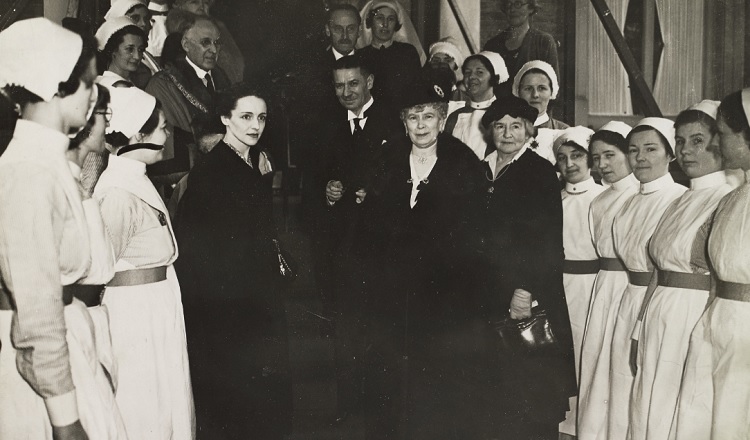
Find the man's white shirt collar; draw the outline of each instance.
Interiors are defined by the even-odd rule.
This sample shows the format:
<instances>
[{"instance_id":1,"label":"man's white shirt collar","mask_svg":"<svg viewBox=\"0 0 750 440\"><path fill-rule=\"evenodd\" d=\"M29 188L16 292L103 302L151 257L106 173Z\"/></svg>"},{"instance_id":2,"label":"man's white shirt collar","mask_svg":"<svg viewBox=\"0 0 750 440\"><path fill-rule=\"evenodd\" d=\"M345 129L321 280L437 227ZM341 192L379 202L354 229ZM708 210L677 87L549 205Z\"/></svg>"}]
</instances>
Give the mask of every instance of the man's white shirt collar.
<instances>
[{"instance_id":1,"label":"man's white shirt collar","mask_svg":"<svg viewBox=\"0 0 750 440\"><path fill-rule=\"evenodd\" d=\"M204 81L204 85L205 83L205 76L211 72L209 71L204 70L191 61L189 57L187 55L185 58L188 63L194 70L196 74L200 79Z\"/></svg>"},{"instance_id":2,"label":"man's white shirt collar","mask_svg":"<svg viewBox=\"0 0 750 440\"><path fill-rule=\"evenodd\" d=\"M335 58L335 60L338 60L346 56L349 56L354 54L355 53L355 49L354 49L348 54L343 54L339 52L332 46L331 45L331 49Z\"/></svg>"}]
</instances>

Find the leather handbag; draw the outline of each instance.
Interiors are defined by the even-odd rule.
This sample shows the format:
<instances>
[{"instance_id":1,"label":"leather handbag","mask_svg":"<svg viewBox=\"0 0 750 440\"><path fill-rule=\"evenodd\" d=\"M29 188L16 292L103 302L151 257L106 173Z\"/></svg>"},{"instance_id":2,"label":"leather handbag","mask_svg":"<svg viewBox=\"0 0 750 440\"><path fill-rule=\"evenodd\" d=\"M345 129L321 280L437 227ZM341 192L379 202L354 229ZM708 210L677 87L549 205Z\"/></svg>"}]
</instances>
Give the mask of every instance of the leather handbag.
<instances>
[{"instance_id":1,"label":"leather handbag","mask_svg":"<svg viewBox=\"0 0 750 440\"><path fill-rule=\"evenodd\" d=\"M278 272L281 278L286 281L290 281L294 280L297 276L297 272L292 267L290 263L290 259L286 253L282 250L278 239L272 239L275 249L277 257L278 263Z\"/></svg>"},{"instance_id":2,"label":"leather handbag","mask_svg":"<svg viewBox=\"0 0 750 440\"><path fill-rule=\"evenodd\" d=\"M499 337L499 347L501 351L528 356L552 354L559 352L559 344L551 327L547 313L541 306L532 308L532 317L519 320L511 319L509 316L494 324L494 329Z\"/></svg>"}]
</instances>

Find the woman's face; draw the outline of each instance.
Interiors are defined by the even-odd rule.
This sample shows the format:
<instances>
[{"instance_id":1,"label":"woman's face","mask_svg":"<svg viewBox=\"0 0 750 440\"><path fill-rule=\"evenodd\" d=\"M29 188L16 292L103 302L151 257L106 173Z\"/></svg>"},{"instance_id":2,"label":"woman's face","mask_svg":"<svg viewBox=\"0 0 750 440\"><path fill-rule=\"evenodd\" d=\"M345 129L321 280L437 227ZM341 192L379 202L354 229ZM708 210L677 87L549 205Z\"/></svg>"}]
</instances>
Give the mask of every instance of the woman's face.
<instances>
[{"instance_id":1,"label":"woman's face","mask_svg":"<svg viewBox=\"0 0 750 440\"><path fill-rule=\"evenodd\" d=\"M588 156L586 152L580 148L569 145L562 145L558 150L556 157L557 161L557 166L560 172L567 183L574 184L582 182L590 177L590 169L588 165Z\"/></svg>"},{"instance_id":2,"label":"woman's face","mask_svg":"<svg viewBox=\"0 0 750 440\"><path fill-rule=\"evenodd\" d=\"M649 129L650 130L635 133L631 137L629 144L628 160L635 176L641 183L647 183L657 179L667 174L670 160L667 149L663 143L661 138L655 130Z\"/></svg>"},{"instance_id":3,"label":"woman's face","mask_svg":"<svg viewBox=\"0 0 750 440\"><path fill-rule=\"evenodd\" d=\"M95 59L92 57L85 72L81 76L79 86L75 93L68 95L60 100L60 107L63 124L68 130L81 128L87 123L90 110L95 103L95 98L93 94L94 88L94 80L96 76Z\"/></svg>"},{"instance_id":4,"label":"woman's face","mask_svg":"<svg viewBox=\"0 0 750 440\"><path fill-rule=\"evenodd\" d=\"M505 0L505 10L507 14L510 26L513 27L517 27L529 21L529 17L532 15L533 11L529 6L528 1L518 0Z\"/></svg>"},{"instance_id":5,"label":"woman's face","mask_svg":"<svg viewBox=\"0 0 750 440\"><path fill-rule=\"evenodd\" d=\"M721 115L717 120L717 124L719 133L721 152L725 169L737 169L750 170L750 142L744 136L742 132L735 133L726 123Z\"/></svg>"},{"instance_id":6,"label":"woman's face","mask_svg":"<svg viewBox=\"0 0 750 440\"><path fill-rule=\"evenodd\" d=\"M163 111L159 109L159 120L156 129L151 133L140 137L137 141L140 143L148 143L163 146L170 134L167 128L165 116ZM154 150L142 148L126 154L133 159L138 160L148 165L156 163L163 159L164 149Z\"/></svg>"},{"instance_id":7,"label":"woman's face","mask_svg":"<svg viewBox=\"0 0 750 440\"><path fill-rule=\"evenodd\" d=\"M377 9L373 18L373 30L372 35L374 40L380 42L384 43L392 40L398 23L398 16L395 10L386 6L384 6Z\"/></svg>"},{"instance_id":8,"label":"woman's face","mask_svg":"<svg viewBox=\"0 0 750 440\"><path fill-rule=\"evenodd\" d=\"M697 178L718 171L722 169L722 161L720 153L719 136L711 136L709 129L706 125L700 122L693 122L680 125L676 130L675 140L676 144L675 148L676 158L681 168L689 178Z\"/></svg>"},{"instance_id":9,"label":"woman's face","mask_svg":"<svg viewBox=\"0 0 750 440\"><path fill-rule=\"evenodd\" d=\"M476 59L472 59L467 62L463 70L464 80L468 93L472 101L477 102L486 101L494 95L491 82L492 78L491 73L482 62Z\"/></svg>"},{"instance_id":10,"label":"woman's face","mask_svg":"<svg viewBox=\"0 0 750 440\"><path fill-rule=\"evenodd\" d=\"M551 95L551 82L547 75L541 73L531 72L523 76L519 85L519 96L538 110L540 115L544 114L547 110Z\"/></svg>"},{"instance_id":11,"label":"woman's face","mask_svg":"<svg viewBox=\"0 0 750 440\"><path fill-rule=\"evenodd\" d=\"M433 106L429 105L413 107L408 110L404 120L404 124L412 144L418 148L426 148L435 144L439 133L444 129L445 124L445 120L441 115L438 109Z\"/></svg>"},{"instance_id":12,"label":"woman's face","mask_svg":"<svg viewBox=\"0 0 750 440\"><path fill-rule=\"evenodd\" d=\"M265 128L267 113L267 106L264 100L256 96L246 96L237 100L236 106L231 112L230 117L221 116L222 123L227 127L227 135L231 140L234 139L248 146L253 146L257 144Z\"/></svg>"},{"instance_id":13,"label":"woman's face","mask_svg":"<svg viewBox=\"0 0 750 440\"><path fill-rule=\"evenodd\" d=\"M179 9L190 12L197 15L209 15L209 8L212 2L209 0L185 0L179 7Z\"/></svg>"},{"instance_id":14,"label":"woman's face","mask_svg":"<svg viewBox=\"0 0 750 440\"><path fill-rule=\"evenodd\" d=\"M164 145L170 133L167 127L165 116L163 111L159 109L159 118L158 123L156 129L152 133L148 134L143 137L142 143L149 143L157 145Z\"/></svg>"},{"instance_id":15,"label":"woman's face","mask_svg":"<svg viewBox=\"0 0 750 440\"><path fill-rule=\"evenodd\" d=\"M590 146L593 162L593 167L607 183L612 184L628 176L631 172L631 168L627 156L617 147L600 140L596 140Z\"/></svg>"},{"instance_id":16,"label":"woman's face","mask_svg":"<svg viewBox=\"0 0 750 440\"><path fill-rule=\"evenodd\" d=\"M128 34L124 36L123 41L112 55L112 61L109 68L116 73L121 72L135 72L138 68L142 60L145 49L144 43L140 37L132 34Z\"/></svg>"},{"instance_id":17,"label":"woman's face","mask_svg":"<svg viewBox=\"0 0 750 440\"><path fill-rule=\"evenodd\" d=\"M492 135L496 150L503 155L508 155L518 152L529 139L526 129L526 120L522 118L515 118L509 115L505 115L500 119L491 123Z\"/></svg>"},{"instance_id":18,"label":"woman's face","mask_svg":"<svg viewBox=\"0 0 750 440\"><path fill-rule=\"evenodd\" d=\"M134 24L140 28L148 35L152 27L151 22L151 14L148 9L146 5L137 5L128 13L125 15L128 17L134 22Z\"/></svg>"}]
</instances>

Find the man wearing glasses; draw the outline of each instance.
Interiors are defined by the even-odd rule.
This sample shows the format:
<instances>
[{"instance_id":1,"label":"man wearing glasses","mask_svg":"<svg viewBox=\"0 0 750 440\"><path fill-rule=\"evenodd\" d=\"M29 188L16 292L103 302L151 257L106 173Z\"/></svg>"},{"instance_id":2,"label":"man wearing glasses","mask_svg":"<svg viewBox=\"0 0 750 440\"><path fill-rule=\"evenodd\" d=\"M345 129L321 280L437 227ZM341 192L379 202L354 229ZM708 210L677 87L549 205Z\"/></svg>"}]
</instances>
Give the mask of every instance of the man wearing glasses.
<instances>
[{"instance_id":1,"label":"man wearing glasses","mask_svg":"<svg viewBox=\"0 0 750 440\"><path fill-rule=\"evenodd\" d=\"M539 0L502 0L502 9L508 20L510 26L488 41L484 46L484 50L499 53L503 58L508 69L511 80L506 83L506 94L510 94L510 87L516 74L525 63L532 60L541 60L550 64L559 76L558 58L557 49L558 45L553 36L530 26L531 19L540 9ZM497 95L502 95L499 90Z\"/></svg>"},{"instance_id":2,"label":"man wearing glasses","mask_svg":"<svg viewBox=\"0 0 750 440\"><path fill-rule=\"evenodd\" d=\"M157 164L160 168L156 174L169 174L174 172L187 171L194 161L195 150L191 127L192 118L198 114L212 112L216 91L230 86L230 80L217 63L221 50L220 32L215 24L208 16L191 16L182 37L181 45L186 54L185 59L179 59L172 65L152 77L145 90L157 98L162 106L168 123L174 127L172 139L174 143L174 159ZM165 155L169 154L169 140L165 149Z\"/></svg>"}]
</instances>

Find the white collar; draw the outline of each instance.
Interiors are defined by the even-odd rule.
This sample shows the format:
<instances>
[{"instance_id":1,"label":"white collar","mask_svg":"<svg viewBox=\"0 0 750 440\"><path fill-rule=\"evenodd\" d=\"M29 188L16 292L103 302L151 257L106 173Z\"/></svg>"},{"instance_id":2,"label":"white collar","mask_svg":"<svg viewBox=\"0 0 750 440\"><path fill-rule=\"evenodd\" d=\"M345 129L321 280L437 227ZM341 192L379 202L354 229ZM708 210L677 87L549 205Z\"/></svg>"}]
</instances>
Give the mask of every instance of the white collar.
<instances>
[{"instance_id":1,"label":"white collar","mask_svg":"<svg viewBox=\"0 0 750 440\"><path fill-rule=\"evenodd\" d=\"M544 114L539 115L534 123L534 126L537 127L545 123L550 120L550 119L549 115L545 112Z\"/></svg>"},{"instance_id":2,"label":"white collar","mask_svg":"<svg viewBox=\"0 0 750 440\"><path fill-rule=\"evenodd\" d=\"M376 42L374 39L371 44L375 49L380 49L383 47L388 48L393 44L394 40L392 39L384 43Z\"/></svg>"},{"instance_id":3,"label":"white collar","mask_svg":"<svg viewBox=\"0 0 750 440\"><path fill-rule=\"evenodd\" d=\"M72 161L68 161L68 163L71 173L76 180L80 180L81 173L81 169L79 165Z\"/></svg>"},{"instance_id":4,"label":"white collar","mask_svg":"<svg viewBox=\"0 0 750 440\"><path fill-rule=\"evenodd\" d=\"M373 104L375 100L371 97L363 107L359 115L356 114L350 110L348 110L348 120L351 121L356 118L367 119L362 116Z\"/></svg>"},{"instance_id":5,"label":"white collar","mask_svg":"<svg viewBox=\"0 0 750 440\"><path fill-rule=\"evenodd\" d=\"M612 187L617 191L620 192L630 187L634 186L638 186L640 183L634 175L635 174L631 173L625 177L610 185Z\"/></svg>"},{"instance_id":6,"label":"white collar","mask_svg":"<svg viewBox=\"0 0 750 440\"><path fill-rule=\"evenodd\" d=\"M411 154L418 157L436 156L437 142L430 147L424 148L417 148L413 144L411 150Z\"/></svg>"},{"instance_id":7,"label":"white collar","mask_svg":"<svg viewBox=\"0 0 750 440\"><path fill-rule=\"evenodd\" d=\"M726 173L722 170L705 175L700 177L694 178L690 180L690 190L697 190L709 188L719 186L724 184L727 182L726 177Z\"/></svg>"},{"instance_id":8,"label":"white collar","mask_svg":"<svg viewBox=\"0 0 750 440\"><path fill-rule=\"evenodd\" d=\"M152 1L151 0L148 4L148 9L152 11L163 12L168 12L169 8L167 4L161 5L156 3Z\"/></svg>"},{"instance_id":9,"label":"white collar","mask_svg":"<svg viewBox=\"0 0 750 440\"><path fill-rule=\"evenodd\" d=\"M196 74L200 79L204 79L206 75L210 73L210 71L208 71L204 70L191 61L187 55L186 54L185 58L188 63L194 70Z\"/></svg>"},{"instance_id":10,"label":"white collar","mask_svg":"<svg viewBox=\"0 0 750 440\"><path fill-rule=\"evenodd\" d=\"M38 146L39 152L46 152L50 151L54 154L64 157L69 145L70 140L67 136L60 132L51 128L42 125L36 122L24 119L18 119L13 134L13 138Z\"/></svg>"},{"instance_id":11,"label":"white collar","mask_svg":"<svg viewBox=\"0 0 750 440\"><path fill-rule=\"evenodd\" d=\"M485 110L494 102L495 102L497 98L493 95L490 99L484 101L478 102L471 101L471 100L467 101L467 106L471 107L472 109L476 109Z\"/></svg>"},{"instance_id":12,"label":"white collar","mask_svg":"<svg viewBox=\"0 0 750 440\"><path fill-rule=\"evenodd\" d=\"M640 193L646 195L653 193L668 186L674 182L673 178L668 171L664 176L658 178L650 182L645 183L641 183L640 188Z\"/></svg>"},{"instance_id":13,"label":"white collar","mask_svg":"<svg viewBox=\"0 0 750 440\"><path fill-rule=\"evenodd\" d=\"M331 50L335 58L335 60L338 60L344 57L352 55L355 53L356 49L354 49L348 54L343 54L338 51L332 46L331 45Z\"/></svg>"},{"instance_id":14,"label":"white collar","mask_svg":"<svg viewBox=\"0 0 750 440\"><path fill-rule=\"evenodd\" d=\"M577 194L581 194L599 186L591 176L589 178L583 181L576 184L571 184L566 181L565 188L566 192L573 195Z\"/></svg>"},{"instance_id":15,"label":"white collar","mask_svg":"<svg viewBox=\"0 0 750 440\"><path fill-rule=\"evenodd\" d=\"M116 169L118 172L122 172L129 175L134 175L141 176L146 174L146 164L136 160L125 157L112 154L109 157L108 168Z\"/></svg>"},{"instance_id":16,"label":"white collar","mask_svg":"<svg viewBox=\"0 0 750 440\"><path fill-rule=\"evenodd\" d=\"M496 171L497 157L498 156L497 149L489 154L483 160L488 163L491 169L493 177ZM529 143L525 143L521 148L515 155L506 165L507 166L518 160L521 156L529 147Z\"/></svg>"}]
</instances>

